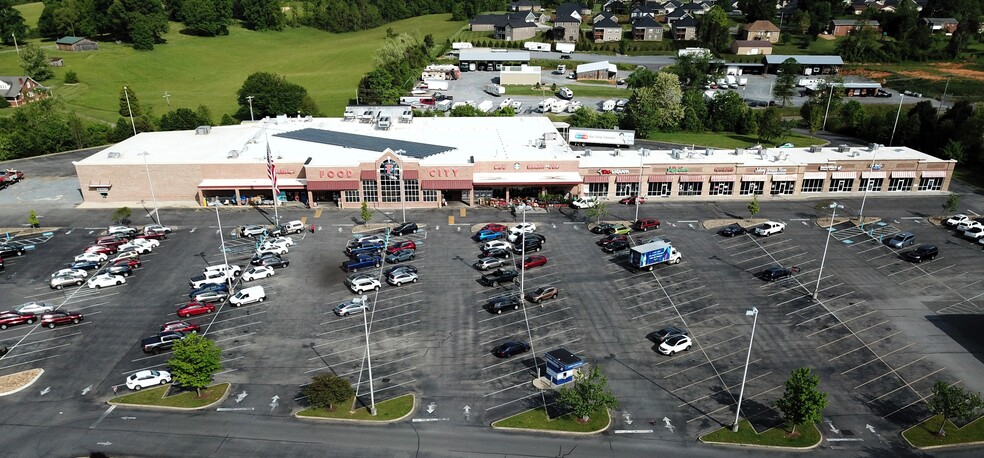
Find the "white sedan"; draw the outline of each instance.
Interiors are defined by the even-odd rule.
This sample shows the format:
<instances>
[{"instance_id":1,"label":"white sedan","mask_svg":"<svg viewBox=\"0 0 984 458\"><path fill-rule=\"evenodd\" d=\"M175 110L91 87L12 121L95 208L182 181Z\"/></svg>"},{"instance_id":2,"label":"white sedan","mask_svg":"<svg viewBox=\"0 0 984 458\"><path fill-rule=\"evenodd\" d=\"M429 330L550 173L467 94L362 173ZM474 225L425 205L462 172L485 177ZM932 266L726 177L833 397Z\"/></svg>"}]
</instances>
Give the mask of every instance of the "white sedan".
<instances>
[{"instance_id":1,"label":"white sedan","mask_svg":"<svg viewBox=\"0 0 984 458\"><path fill-rule=\"evenodd\" d=\"M520 231L526 233L533 233L536 229L536 225L530 221L526 223L520 223L514 226L510 230L511 232Z\"/></svg>"},{"instance_id":2,"label":"white sedan","mask_svg":"<svg viewBox=\"0 0 984 458\"><path fill-rule=\"evenodd\" d=\"M33 301L18 306L13 309L17 312L24 313L32 313L38 315L45 313L50 312L54 310L54 306L45 302L41 302Z\"/></svg>"},{"instance_id":3,"label":"white sedan","mask_svg":"<svg viewBox=\"0 0 984 458\"><path fill-rule=\"evenodd\" d=\"M576 208L581 209L585 209L590 208L595 206L599 203L596 198L590 198L586 199L580 198L575 198L571 204Z\"/></svg>"},{"instance_id":4,"label":"white sedan","mask_svg":"<svg viewBox=\"0 0 984 458\"><path fill-rule=\"evenodd\" d=\"M157 224L153 224L149 225L145 225L143 229L143 233L155 232L159 233L163 232L165 234L169 234L173 231L170 227Z\"/></svg>"},{"instance_id":5,"label":"white sedan","mask_svg":"<svg viewBox=\"0 0 984 458\"><path fill-rule=\"evenodd\" d=\"M972 220L968 220L957 225L956 230L959 231L967 231L976 228L980 227L984 227L984 223Z\"/></svg>"},{"instance_id":6,"label":"white sedan","mask_svg":"<svg viewBox=\"0 0 984 458\"><path fill-rule=\"evenodd\" d=\"M272 238L265 241L264 243L277 244L282 244L288 247L294 246L294 241L292 237L288 236L279 236L281 237Z\"/></svg>"},{"instance_id":7,"label":"white sedan","mask_svg":"<svg viewBox=\"0 0 984 458\"><path fill-rule=\"evenodd\" d=\"M493 248L500 248L508 250L512 248L512 244L506 241L502 240L495 240L484 243L481 247L481 251L485 251L489 250Z\"/></svg>"},{"instance_id":8,"label":"white sedan","mask_svg":"<svg viewBox=\"0 0 984 458\"><path fill-rule=\"evenodd\" d=\"M271 254L280 255L287 254L288 248L284 246L262 244L256 251L256 256L263 257Z\"/></svg>"},{"instance_id":9,"label":"white sedan","mask_svg":"<svg viewBox=\"0 0 984 458\"><path fill-rule=\"evenodd\" d=\"M65 268L66 269L61 269L51 274L51 277L64 276L74 277L81 278L87 277L88 273L87 271L81 269L77 269Z\"/></svg>"},{"instance_id":10,"label":"white sedan","mask_svg":"<svg viewBox=\"0 0 984 458\"><path fill-rule=\"evenodd\" d=\"M166 371L148 370L143 370L133 374L127 378L125 383L127 387L132 390L139 390L143 388L159 385L164 385L171 382L171 377L170 373Z\"/></svg>"},{"instance_id":11,"label":"white sedan","mask_svg":"<svg viewBox=\"0 0 984 458\"><path fill-rule=\"evenodd\" d=\"M968 215L962 214L957 214L945 220L944 224L948 226L958 226L959 224L967 222L972 220Z\"/></svg>"},{"instance_id":12,"label":"white sedan","mask_svg":"<svg viewBox=\"0 0 984 458\"><path fill-rule=\"evenodd\" d=\"M275 272L273 268L269 266L252 266L245 271L241 277L243 281L253 281L259 279L268 277L274 275Z\"/></svg>"},{"instance_id":13,"label":"white sedan","mask_svg":"<svg viewBox=\"0 0 984 458\"><path fill-rule=\"evenodd\" d=\"M94 288L98 289L104 287L124 284L126 280L122 275L116 275L106 272L95 276L88 280L87 284L89 288Z\"/></svg>"},{"instance_id":14,"label":"white sedan","mask_svg":"<svg viewBox=\"0 0 984 458\"><path fill-rule=\"evenodd\" d=\"M151 240L157 244L145 243L149 239L134 239L134 240L120 246L119 249L122 251L135 251L140 254L145 254L150 252L157 246L159 246L159 242L155 240Z\"/></svg>"},{"instance_id":15,"label":"white sedan","mask_svg":"<svg viewBox=\"0 0 984 458\"><path fill-rule=\"evenodd\" d=\"M84 253L74 257L74 261L77 262L83 261L102 262L106 261L108 257L105 253Z\"/></svg>"},{"instance_id":16,"label":"white sedan","mask_svg":"<svg viewBox=\"0 0 984 458\"><path fill-rule=\"evenodd\" d=\"M267 241L260 245L258 251L283 251L279 254L286 254L290 245L285 241L276 239Z\"/></svg>"}]
</instances>

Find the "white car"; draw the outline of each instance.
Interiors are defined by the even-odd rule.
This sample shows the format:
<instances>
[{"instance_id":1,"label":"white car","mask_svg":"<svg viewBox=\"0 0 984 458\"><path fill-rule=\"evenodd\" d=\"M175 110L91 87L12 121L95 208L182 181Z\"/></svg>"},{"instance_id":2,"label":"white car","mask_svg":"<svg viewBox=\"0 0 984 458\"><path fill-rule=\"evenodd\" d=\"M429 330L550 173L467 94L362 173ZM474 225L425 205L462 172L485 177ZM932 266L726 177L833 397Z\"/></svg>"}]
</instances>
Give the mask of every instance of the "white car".
<instances>
[{"instance_id":1,"label":"white car","mask_svg":"<svg viewBox=\"0 0 984 458\"><path fill-rule=\"evenodd\" d=\"M348 285L351 290L356 293L362 293L373 290L379 291L381 285L379 281L375 278L369 278L364 277L360 278L357 278L349 283Z\"/></svg>"},{"instance_id":2,"label":"white car","mask_svg":"<svg viewBox=\"0 0 984 458\"><path fill-rule=\"evenodd\" d=\"M128 389L135 390L139 390L143 388L166 384L171 382L171 377L170 373L166 371L148 370L143 370L133 374L127 378L125 383Z\"/></svg>"},{"instance_id":3,"label":"white car","mask_svg":"<svg viewBox=\"0 0 984 458\"><path fill-rule=\"evenodd\" d=\"M957 225L956 230L959 231L967 231L973 229L973 228L984 227L984 223L972 220L969 220L964 222Z\"/></svg>"},{"instance_id":4,"label":"white car","mask_svg":"<svg viewBox=\"0 0 984 458\"><path fill-rule=\"evenodd\" d=\"M206 271L203 275L195 276L190 279L189 284L192 288L197 289L207 284L217 284L226 283L231 278L235 276L234 271L229 270L225 271Z\"/></svg>"},{"instance_id":5,"label":"white car","mask_svg":"<svg viewBox=\"0 0 984 458\"><path fill-rule=\"evenodd\" d=\"M491 257L485 257L480 259L472 265L480 270L487 270L503 266L509 264L509 262L507 259Z\"/></svg>"},{"instance_id":6,"label":"white car","mask_svg":"<svg viewBox=\"0 0 984 458\"><path fill-rule=\"evenodd\" d=\"M284 251L280 254L286 254L290 245L286 240L275 239L266 241L259 246L259 251Z\"/></svg>"},{"instance_id":7,"label":"white car","mask_svg":"<svg viewBox=\"0 0 984 458\"><path fill-rule=\"evenodd\" d=\"M264 243L277 244L282 244L288 247L294 246L294 241L292 237L288 236L279 236L281 237L272 238L265 241Z\"/></svg>"},{"instance_id":8,"label":"white car","mask_svg":"<svg viewBox=\"0 0 984 458\"><path fill-rule=\"evenodd\" d=\"M236 265L220 264L206 267L203 271L203 274L206 275L212 272L218 272L222 273L231 272L233 276L239 275L243 269L239 266Z\"/></svg>"},{"instance_id":9,"label":"white car","mask_svg":"<svg viewBox=\"0 0 984 458\"><path fill-rule=\"evenodd\" d=\"M84 278L88 276L87 270L66 268L57 271L51 274L51 277L62 276L69 276L73 277Z\"/></svg>"},{"instance_id":10,"label":"white car","mask_svg":"<svg viewBox=\"0 0 984 458\"><path fill-rule=\"evenodd\" d=\"M131 227L119 225L115 225L113 226L109 226L107 230L107 235L119 235L132 236L136 234L137 229Z\"/></svg>"},{"instance_id":11,"label":"white car","mask_svg":"<svg viewBox=\"0 0 984 458\"><path fill-rule=\"evenodd\" d=\"M373 243L385 243L385 239L378 235L368 235L366 236L361 236L354 239L355 242L360 243L366 243L364 242Z\"/></svg>"},{"instance_id":12,"label":"white car","mask_svg":"<svg viewBox=\"0 0 984 458\"><path fill-rule=\"evenodd\" d=\"M481 251L486 251L493 248L500 248L508 250L512 248L512 244L506 241L502 240L494 240L484 243L481 247Z\"/></svg>"},{"instance_id":13,"label":"white car","mask_svg":"<svg viewBox=\"0 0 984 458\"><path fill-rule=\"evenodd\" d=\"M579 209L584 209L591 208L599 204L596 198L592 197L587 199L581 198L576 198L572 201L571 205Z\"/></svg>"},{"instance_id":14,"label":"white car","mask_svg":"<svg viewBox=\"0 0 984 458\"><path fill-rule=\"evenodd\" d=\"M692 341L690 337L686 335L676 335L668 338L661 343L658 348L659 352L665 355L672 355L680 351L686 351L690 349L692 345Z\"/></svg>"},{"instance_id":15,"label":"white car","mask_svg":"<svg viewBox=\"0 0 984 458\"><path fill-rule=\"evenodd\" d=\"M391 285L400 286L405 283L416 283L418 280L418 276L416 272L412 272L407 270L402 270L394 273L393 275L387 276L387 282L391 284Z\"/></svg>"},{"instance_id":16,"label":"white car","mask_svg":"<svg viewBox=\"0 0 984 458\"><path fill-rule=\"evenodd\" d=\"M83 261L102 262L106 261L108 257L105 253L84 253L74 257L75 262Z\"/></svg>"},{"instance_id":17,"label":"white car","mask_svg":"<svg viewBox=\"0 0 984 458\"><path fill-rule=\"evenodd\" d=\"M271 255L284 255L289 251L287 247L283 246L269 246L264 244L259 247L256 251L256 255L262 258Z\"/></svg>"},{"instance_id":18,"label":"white car","mask_svg":"<svg viewBox=\"0 0 984 458\"><path fill-rule=\"evenodd\" d=\"M535 223L529 222L525 223L520 223L512 227L509 231L519 230L523 232L531 233L535 231L536 227Z\"/></svg>"},{"instance_id":19,"label":"white car","mask_svg":"<svg viewBox=\"0 0 984 458\"><path fill-rule=\"evenodd\" d=\"M87 287L97 289L110 286L120 285L126 282L126 278L121 275L116 275L106 272L88 279Z\"/></svg>"},{"instance_id":20,"label":"white car","mask_svg":"<svg viewBox=\"0 0 984 458\"><path fill-rule=\"evenodd\" d=\"M119 251L134 251L140 254L148 253L160 245L160 242L156 240L146 239L136 239L119 246Z\"/></svg>"},{"instance_id":21,"label":"white car","mask_svg":"<svg viewBox=\"0 0 984 458\"><path fill-rule=\"evenodd\" d=\"M967 222L973 220L968 215L962 214L956 214L945 220L943 224L950 226L958 226L959 224Z\"/></svg>"},{"instance_id":22,"label":"white car","mask_svg":"<svg viewBox=\"0 0 984 458\"><path fill-rule=\"evenodd\" d=\"M119 251L113 259L113 261L116 261L124 259L139 259L139 253L134 250L125 250L123 251Z\"/></svg>"},{"instance_id":23,"label":"white car","mask_svg":"<svg viewBox=\"0 0 984 458\"><path fill-rule=\"evenodd\" d=\"M143 229L143 233L154 232L159 233L163 232L165 234L169 234L173 231L170 227L157 224L153 224L149 225L145 225Z\"/></svg>"},{"instance_id":24,"label":"white car","mask_svg":"<svg viewBox=\"0 0 984 458\"><path fill-rule=\"evenodd\" d=\"M246 282L268 277L274 275L275 271L272 267L268 266L252 266L248 268L242 276L242 280Z\"/></svg>"},{"instance_id":25,"label":"white car","mask_svg":"<svg viewBox=\"0 0 984 458\"><path fill-rule=\"evenodd\" d=\"M984 238L984 227L973 227L963 232L963 237L973 240Z\"/></svg>"},{"instance_id":26,"label":"white car","mask_svg":"<svg viewBox=\"0 0 984 458\"><path fill-rule=\"evenodd\" d=\"M250 225L240 228L240 235L250 237L265 234L267 230L264 226L256 225Z\"/></svg>"},{"instance_id":27,"label":"white car","mask_svg":"<svg viewBox=\"0 0 984 458\"><path fill-rule=\"evenodd\" d=\"M17 312L26 313L32 313L38 315L54 310L54 306L48 303L44 302L33 301L18 306L13 309Z\"/></svg>"},{"instance_id":28,"label":"white car","mask_svg":"<svg viewBox=\"0 0 984 458\"><path fill-rule=\"evenodd\" d=\"M771 221L764 223L755 228L755 234L761 236L770 236L770 235L783 232L786 224L781 222Z\"/></svg>"}]
</instances>

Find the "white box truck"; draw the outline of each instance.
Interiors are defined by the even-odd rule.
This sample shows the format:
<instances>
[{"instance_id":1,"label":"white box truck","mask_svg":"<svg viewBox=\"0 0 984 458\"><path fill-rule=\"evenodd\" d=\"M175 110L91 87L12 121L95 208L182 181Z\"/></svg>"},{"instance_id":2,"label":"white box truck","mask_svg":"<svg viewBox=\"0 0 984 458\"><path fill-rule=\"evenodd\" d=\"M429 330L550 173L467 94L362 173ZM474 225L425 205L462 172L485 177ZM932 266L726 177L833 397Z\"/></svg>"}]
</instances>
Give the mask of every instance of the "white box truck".
<instances>
[{"instance_id":1,"label":"white box truck","mask_svg":"<svg viewBox=\"0 0 984 458\"><path fill-rule=\"evenodd\" d=\"M557 42L559 43L555 43L555 51L560 53L571 54L575 51L575 43L561 43Z\"/></svg>"},{"instance_id":2,"label":"white box truck","mask_svg":"<svg viewBox=\"0 0 984 458\"><path fill-rule=\"evenodd\" d=\"M449 90L449 82L445 80L437 80L429 79L423 81L423 84L426 85L426 89L431 90Z\"/></svg>"},{"instance_id":3,"label":"white box truck","mask_svg":"<svg viewBox=\"0 0 984 458\"><path fill-rule=\"evenodd\" d=\"M568 142L571 144L590 145L631 146L634 144L634 140L635 130L601 129L579 128L571 127L568 132Z\"/></svg>"},{"instance_id":4,"label":"white box truck","mask_svg":"<svg viewBox=\"0 0 984 458\"><path fill-rule=\"evenodd\" d=\"M550 51L550 43L532 42L524 42L524 48L531 51Z\"/></svg>"},{"instance_id":5,"label":"white box truck","mask_svg":"<svg viewBox=\"0 0 984 458\"><path fill-rule=\"evenodd\" d=\"M652 270L655 265L660 263L677 264L682 260L681 254L666 241L662 240L658 240L643 245L639 245L631 248L630 253L630 265L634 268Z\"/></svg>"},{"instance_id":6,"label":"white box truck","mask_svg":"<svg viewBox=\"0 0 984 458\"><path fill-rule=\"evenodd\" d=\"M496 97L504 95L506 91L504 87L500 85L496 84L488 84L484 87L484 91Z\"/></svg>"}]
</instances>

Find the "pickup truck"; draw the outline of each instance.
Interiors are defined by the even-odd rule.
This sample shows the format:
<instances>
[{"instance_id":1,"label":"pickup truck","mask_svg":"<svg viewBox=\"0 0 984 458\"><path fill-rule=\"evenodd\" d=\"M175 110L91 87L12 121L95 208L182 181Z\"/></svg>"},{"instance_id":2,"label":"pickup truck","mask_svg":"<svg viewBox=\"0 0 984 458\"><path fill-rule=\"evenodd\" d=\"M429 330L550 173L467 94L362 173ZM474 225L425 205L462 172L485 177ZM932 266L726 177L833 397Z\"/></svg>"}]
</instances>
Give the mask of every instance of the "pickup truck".
<instances>
[{"instance_id":1,"label":"pickup truck","mask_svg":"<svg viewBox=\"0 0 984 458\"><path fill-rule=\"evenodd\" d=\"M519 273L516 269L498 269L490 273L483 275L479 280L483 285L490 286L496 286L511 281L515 283L518 281Z\"/></svg>"},{"instance_id":2,"label":"pickup truck","mask_svg":"<svg viewBox=\"0 0 984 458\"><path fill-rule=\"evenodd\" d=\"M770 221L759 225L761 226L756 227L754 231L756 235L763 236L770 236L770 235L783 232L786 224L781 222Z\"/></svg>"},{"instance_id":3,"label":"pickup truck","mask_svg":"<svg viewBox=\"0 0 984 458\"><path fill-rule=\"evenodd\" d=\"M670 245L670 243L664 240L654 240L652 242L632 247L630 251L630 265L637 269L642 269L653 270L653 266L660 263L676 264L680 262L682 258L681 254Z\"/></svg>"},{"instance_id":4,"label":"pickup truck","mask_svg":"<svg viewBox=\"0 0 984 458\"><path fill-rule=\"evenodd\" d=\"M171 349L176 341L183 339L186 335L185 333L176 331L167 331L142 339L141 344L143 352L157 354Z\"/></svg>"},{"instance_id":5,"label":"pickup truck","mask_svg":"<svg viewBox=\"0 0 984 458\"><path fill-rule=\"evenodd\" d=\"M342 267L345 271L352 272L356 272L360 269L375 267L380 267L382 261L379 256L364 254L359 254L354 258L342 263Z\"/></svg>"},{"instance_id":6,"label":"pickup truck","mask_svg":"<svg viewBox=\"0 0 984 458\"><path fill-rule=\"evenodd\" d=\"M363 254L376 254L382 251L385 247L385 242L377 242L363 242L356 245L348 246L345 250L345 254L351 258Z\"/></svg>"}]
</instances>

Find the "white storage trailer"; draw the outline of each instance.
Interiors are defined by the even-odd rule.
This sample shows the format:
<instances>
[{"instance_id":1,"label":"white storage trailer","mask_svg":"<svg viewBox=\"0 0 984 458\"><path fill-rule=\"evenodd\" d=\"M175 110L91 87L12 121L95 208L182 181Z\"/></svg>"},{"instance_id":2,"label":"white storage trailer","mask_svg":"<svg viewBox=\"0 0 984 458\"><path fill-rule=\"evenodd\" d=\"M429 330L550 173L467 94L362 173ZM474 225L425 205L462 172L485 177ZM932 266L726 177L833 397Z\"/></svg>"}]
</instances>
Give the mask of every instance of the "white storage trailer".
<instances>
[{"instance_id":1,"label":"white storage trailer","mask_svg":"<svg viewBox=\"0 0 984 458\"><path fill-rule=\"evenodd\" d=\"M524 48L531 51L550 51L550 43L530 42L524 42Z\"/></svg>"},{"instance_id":2,"label":"white storage trailer","mask_svg":"<svg viewBox=\"0 0 984 458\"><path fill-rule=\"evenodd\" d=\"M557 52L571 54L575 51L575 43L561 43L557 42L559 43L555 43L555 51Z\"/></svg>"},{"instance_id":3,"label":"white storage trailer","mask_svg":"<svg viewBox=\"0 0 984 458\"><path fill-rule=\"evenodd\" d=\"M635 130L601 129L577 128L571 127L568 132L568 140L569 144L594 145L625 146L632 146L634 143Z\"/></svg>"}]
</instances>

